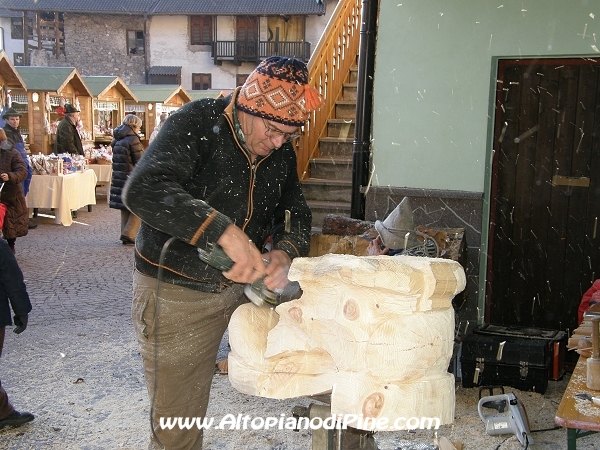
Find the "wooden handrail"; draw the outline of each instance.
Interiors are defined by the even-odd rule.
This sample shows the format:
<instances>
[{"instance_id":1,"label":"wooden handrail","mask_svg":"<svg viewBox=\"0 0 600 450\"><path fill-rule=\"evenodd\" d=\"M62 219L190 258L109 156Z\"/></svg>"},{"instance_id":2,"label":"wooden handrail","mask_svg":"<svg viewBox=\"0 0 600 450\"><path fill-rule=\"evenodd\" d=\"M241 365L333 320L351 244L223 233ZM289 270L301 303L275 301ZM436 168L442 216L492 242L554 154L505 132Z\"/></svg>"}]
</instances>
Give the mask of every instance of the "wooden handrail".
<instances>
[{"instance_id":1,"label":"wooden handrail","mask_svg":"<svg viewBox=\"0 0 600 450\"><path fill-rule=\"evenodd\" d=\"M337 100L341 95L344 83L348 78L350 68L356 65L357 57L360 41L361 11L361 0L340 0L333 13L308 63L309 77L309 83L321 93L325 102L321 108L311 114L304 128L304 135L296 141L296 146L298 162L298 175L301 180L308 178L310 174L309 169L310 160L318 156L319 146L319 139L327 135L327 120L334 115Z\"/></svg>"}]
</instances>

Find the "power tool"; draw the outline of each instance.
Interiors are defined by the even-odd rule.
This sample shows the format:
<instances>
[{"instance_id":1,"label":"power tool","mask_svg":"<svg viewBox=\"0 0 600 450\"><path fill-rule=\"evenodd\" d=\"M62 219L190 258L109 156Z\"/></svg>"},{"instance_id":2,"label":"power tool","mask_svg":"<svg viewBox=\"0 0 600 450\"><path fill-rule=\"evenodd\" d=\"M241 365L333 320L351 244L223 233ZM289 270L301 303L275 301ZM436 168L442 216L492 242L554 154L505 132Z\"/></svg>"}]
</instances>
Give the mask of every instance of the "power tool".
<instances>
[{"instance_id":1,"label":"power tool","mask_svg":"<svg viewBox=\"0 0 600 450\"><path fill-rule=\"evenodd\" d=\"M493 387L482 387L480 390L480 399L478 405L479 416L486 425L486 431L488 435L515 434L521 444L526 448L533 443L528 418L524 406L513 393L504 394L504 389L500 386L503 394L481 397L481 393L483 389L489 389L493 394ZM485 414L482 408L487 408L496 410L496 412Z\"/></svg>"},{"instance_id":2,"label":"power tool","mask_svg":"<svg viewBox=\"0 0 600 450\"><path fill-rule=\"evenodd\" d=\"M249 300L257 306L263 306L274 307L284 302L299 298L302 293L299 283L294 281L289 283L284 289L273 291L269 290L264 284L264 276L251 284L247 284L244 289L244 293ZM226 254L219 244L213 243L209 251L198 248L199 258L205 263L219 270L224 271L230 270L234 263ZM263 263L268 264L269 260L263 258Z\"/></svg>"}]
</instances>

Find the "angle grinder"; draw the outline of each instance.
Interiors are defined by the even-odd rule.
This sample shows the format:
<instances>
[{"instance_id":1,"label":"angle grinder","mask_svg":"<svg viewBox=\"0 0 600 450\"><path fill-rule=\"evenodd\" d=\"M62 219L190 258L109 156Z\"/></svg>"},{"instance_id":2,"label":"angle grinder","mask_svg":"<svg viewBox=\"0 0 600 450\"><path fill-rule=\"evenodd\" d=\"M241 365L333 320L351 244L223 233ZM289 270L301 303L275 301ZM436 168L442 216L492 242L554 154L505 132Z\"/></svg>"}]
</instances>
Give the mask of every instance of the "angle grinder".
<instances>
[{"instance_id":1,"label":"angle grinder","mask_svg":"<svg viewBox=\"0 0 600 450\"><path fill-rule=\"evenodd\" d=\"M264 276L251 284L247 284L244 289L244 293L249 300L257 306L263 306L274 307L284 302L299 298L303 294L298 282L292 281L283 289L278 289L274 291L269 290L264 284ZM219 244L211 244L211 250L198 249L199 257L205 263L221 271L229 271L234 263L227 255ZM263 263L268 264L269 260L263 258Z\"/></svg>"}]
</instances>

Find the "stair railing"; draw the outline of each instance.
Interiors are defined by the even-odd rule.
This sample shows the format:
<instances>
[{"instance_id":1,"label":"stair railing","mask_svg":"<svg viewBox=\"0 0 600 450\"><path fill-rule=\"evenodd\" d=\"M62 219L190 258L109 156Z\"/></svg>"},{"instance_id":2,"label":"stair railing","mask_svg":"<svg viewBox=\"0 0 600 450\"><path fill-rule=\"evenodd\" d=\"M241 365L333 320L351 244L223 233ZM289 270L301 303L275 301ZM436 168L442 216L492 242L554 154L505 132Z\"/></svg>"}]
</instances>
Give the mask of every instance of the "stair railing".
<instances>
[{"instance_id":1,"label":"stair railing","mask_svg":"<svg viewBox=\"0 0 600 450\"><path fill-rule=\"evenodd\" d=\"M305 126L303 136L296 141L299 179L304 180L310 176L309 168L311 159L319 156L319 139L327 135L327 120L335 114L336 101L341 95L344 83L348 78L351 67L356 66L356 60L360 43L361 11L361 0L340 0L337 5L308 63L309 83L320 92L324 99L324 105L317 111L311 113Z\"/></svg>"}]
</instances>

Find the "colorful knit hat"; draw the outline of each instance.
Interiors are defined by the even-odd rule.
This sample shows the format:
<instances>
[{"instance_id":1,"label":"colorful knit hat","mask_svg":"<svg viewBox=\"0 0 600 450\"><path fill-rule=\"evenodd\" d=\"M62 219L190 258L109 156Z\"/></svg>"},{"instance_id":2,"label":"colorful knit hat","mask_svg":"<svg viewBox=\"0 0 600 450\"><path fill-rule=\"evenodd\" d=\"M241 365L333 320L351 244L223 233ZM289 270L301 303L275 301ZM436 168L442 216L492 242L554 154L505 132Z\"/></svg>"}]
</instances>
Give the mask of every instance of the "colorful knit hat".
<instances>
[{"instance_id":1,"label":"colorful knit hat","mask_svg":"<svg viewBox=\"0 0 600 450\"><path fill-rule=\"evenodd\" d=\"M236 104L237 108L249 114L286 125L300 127L308 120L309 113L319 108L323 102L322 98L314 88L308 85L308 71L306 65L297 59L271 56L260 63L257 67L248 77L238 94Z\"/></svg>"}]
</instances>

